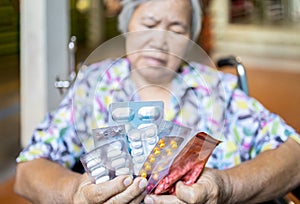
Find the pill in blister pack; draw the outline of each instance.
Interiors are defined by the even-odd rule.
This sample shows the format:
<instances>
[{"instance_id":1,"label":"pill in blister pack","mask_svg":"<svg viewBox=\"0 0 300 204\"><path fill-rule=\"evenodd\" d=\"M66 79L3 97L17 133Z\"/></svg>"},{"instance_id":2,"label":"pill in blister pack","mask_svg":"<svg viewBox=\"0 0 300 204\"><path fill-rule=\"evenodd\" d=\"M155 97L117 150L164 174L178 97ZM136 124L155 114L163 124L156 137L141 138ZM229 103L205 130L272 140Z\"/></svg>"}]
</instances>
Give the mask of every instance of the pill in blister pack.
<instances>
[{"instance_id":1,"label":"pill in blister pack","mask_svg":"<svg viewBox=\"0 0 300 204\"><path fill-rule=\"evenodd\" d=\"M134 174L137 175L147 156L151 151L157 142L158 138L157 134L158 126L163 119L164 107L163 102L159 101L144 101L142 102L128 102L112 103L109 108L110 112L109 120L109 124L112 125L120 124L125 125L126 130L129 144L129 151L133 159L134 170Z\"/></svg>"},{"instance_id":2,"label":"pill in blister pack","mask_svg":"<svg viewBox=\"0 0 300 204\"><path fill-rule=\"evenodd\" d=\"M132 101L130 102L122 102L114 103L110 104L109 109L109 125L125 125L126 130L140 128L150 124L159 124L163 118L164 112L164 105L162 101L144 101L136 102Z\"/></svg>"},{"instance_id":3,"label":"pill in blister pack","mask_svg":"<svg viewBox=\"0 0 300 204\"><path fill-rule=\"evenodd\" d=\"M104 163L102 159L101 158L101 153L102 155L101 149L95 149L82 156L80 159L86 171L93 181L93 182L97 184L103 182L107 181L110 179L108 170L104 165Z\"/></svg>"},{"instance_id":4,"label":"pill in blister pack","mask_svg":"<svg viewBox=\"0 0 300 204\"><path fill-rule=\"evenodd\" d=\"M127 174L131 175L133 174L132 165L132 160L130 155L128 151L128 147L126 137L125 129L124 124L120 126L114 126L103 128L93 129L94 142L96 146L95 149L84 155L80 159L86 171L96 184L107 181L119 175Z\"/></svg>"},{"instance_id":5,"label":"pill in blister pack","mask_svg":"<svg viewBox=\"0 0 300 204\"><path fill-rule=\"evenodd\" d=\"M154 123L150 125L139 129L133 129L129 130L127 134L130 148L130 152L133 158L134 172L135 175L138 175L139 171L143 164L146 158L149 154L157 142L158 140L157 131L157 127Z\"/></svg>"},{"instance_id":6,"label":"pill in blister pack","mask_svg":"<svg viewBox=\"0 0 300 204\"><path fill-rule=\"evenodd\" d=\"M147 191L149 193L153 190L159 181L161 179L167 175L170 167L173 161L179 153L190 138L191 129L186 127L175 124L170 121L162 121L159 127L159 139L158 141L150 153L142 166L140 170L139 175L143 177L148 178L148 182Z\"/></svg>"},{"instance_id":7,"label":"pill in blister pack","mask_svg":"<svg viewBox=\"0 0 300 204\"><path fill-rule=\"evenodd\" d=\"M183 181L184 184L189 185L195 183L202 171L209 157L214 149L220 142L220 141L213 138L207 134L203 132L199 132L185 145L183 149L178 155L172 164L167 175L162 179L158 183L154 191L155 194L170 193L174 193L175 189L174 185L179 179Z\"/></svg>"},{"instance_id":8,"label":"pill in blister pack","mask_svg":"<svg viewBox=\"0 0 300 204\"><path fill-rule=\"evenodd\" d=\"M147 191L148 192L150 193L156 185L157 182L167 174L171 164L180 150L184 139L182 137L174 136L167 136L169 137L161 138L148 156L141 169L140 170L139 174L141 177L148 178L148 182Z\"/></svg>"}]
</instances>

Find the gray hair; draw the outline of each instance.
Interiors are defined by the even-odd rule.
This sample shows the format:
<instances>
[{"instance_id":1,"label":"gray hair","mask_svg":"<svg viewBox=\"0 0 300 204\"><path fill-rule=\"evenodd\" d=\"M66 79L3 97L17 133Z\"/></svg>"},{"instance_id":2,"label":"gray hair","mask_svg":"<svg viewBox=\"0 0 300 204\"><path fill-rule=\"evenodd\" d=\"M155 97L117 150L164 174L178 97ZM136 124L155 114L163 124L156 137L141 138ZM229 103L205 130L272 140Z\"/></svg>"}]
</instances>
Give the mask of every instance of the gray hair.
<instances>
[{"instance_id":1,"label":"gray hair","mask_svg":"<svg viewBox=\"0 0 300 204\"><path fill-rule=\"evenodd\" d=\"M123 7L121 12L118 17L118 28L121 33L125 33L128 32L128 28L129 22L137 6L142 3L150 0L122 0ZM191 35L191 39L195 41L197 40L201 30L202 18L202 12L200 6L199 0L190 0L190 1L192 8L192 16Z\"/></svg>"}]
</instances>

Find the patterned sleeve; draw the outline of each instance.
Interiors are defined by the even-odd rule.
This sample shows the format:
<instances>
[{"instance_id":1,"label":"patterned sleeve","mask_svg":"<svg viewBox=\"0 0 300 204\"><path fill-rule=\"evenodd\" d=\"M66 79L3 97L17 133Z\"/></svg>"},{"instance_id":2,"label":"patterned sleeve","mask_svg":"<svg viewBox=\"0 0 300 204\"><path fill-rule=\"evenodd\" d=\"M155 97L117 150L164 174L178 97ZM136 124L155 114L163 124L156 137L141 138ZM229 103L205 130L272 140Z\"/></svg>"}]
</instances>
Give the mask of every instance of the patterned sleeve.
<instances>
[{"instance_id":1,"label":"patterned sleeve","mask_svg":"<svg viewBox=\"0 0 300 204\"><path fill-rule=\"evenodd\" d=\"M103 71L112 64L113 60L109 59L104 61L98 62L85 67L78 72L76 81L70 89L56 111L49 113L44 120L35 130L28 146L23 149L17 158L17 162L23 162L32 160L38 158L45 158L58 163L68 168L72 168L79 158L87 149L86 143L84 143L84 136L88 138L87 142L91 141L90 134L91 136L91 130L93 123L92 111L93 100L95 89L103 74ZM85 146L83 147L82 141Z\"/></svg>"},{"instance_id":2,"label":"patterned sleeve","mask_svg":"<svg viewBox=\"0 0 300 204\"><path fill-rule=\"evenodd\" d=\"M268 150L273 149L277 147L284 142L290 137L296 140L300 145L300 136L293 128L286 124L282 118L276 114L272 113L266 109L263 105L256 100L252 98L247 96L245 93L238 89L235 89L232 94L228 110L228 116L229 123L228 134L231 139L239 152L241 162L255 157L261 152Z\"/></svg>"},{"instance_id":3,"label":"patterned sleeve","mask_svg":"<svg viewBox=\"0 0 300 204\"><path fill-rule=\"evenodd\" d=\"M78 138L77 138L73 123L72 122L72 103L73 89L70 89L64 99L61 103L57 110L48 114L45 118L43 122L38 125L33 134L30 143L23 149L15 161L19 162L23 162L33 160L39 158L45 158L51 160L71 169L78 158L82 153L82 146Z\"/></svg>"}]
</instances>

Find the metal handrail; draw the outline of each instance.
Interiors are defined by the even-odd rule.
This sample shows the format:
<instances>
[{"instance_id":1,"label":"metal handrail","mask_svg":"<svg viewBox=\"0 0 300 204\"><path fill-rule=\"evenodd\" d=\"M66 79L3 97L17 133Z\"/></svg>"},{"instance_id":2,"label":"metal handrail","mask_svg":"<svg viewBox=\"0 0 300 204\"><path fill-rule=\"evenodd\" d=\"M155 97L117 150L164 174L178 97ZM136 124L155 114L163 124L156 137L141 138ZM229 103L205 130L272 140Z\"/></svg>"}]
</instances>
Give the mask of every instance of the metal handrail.
<instances>
[{"instance_id":1,"label":"metal handrail","mask_svg":"<svg viewBox=\"0 0 300 204\"><path fill-rule=\"evenodd\" d=\"M71 36L68 46L69 62L69 68L68 73L69 75L67 80L61 80L59 76L56 77L56 81L54 83L55 88L57 88L62 96L65 90L69 89L71 85L74 81L76 77L76 62L75 55L77 48L77 40L76 36Z\"/></svg>"},{"instance_id":2,"label":"metal handrail","mask_svg":"<svg viewBox=\"0 0 300 204\"><path fill-rule=\"evenodd\" d=\"M249 95L249 91L246 72L244 65L242 63L240 57L230 56L229 57L221 58L217 61L217 65L220 69L226 66L232 66L236 68L236 72L238 77L238 84L241 89L242 90L248 95Z\"/></svg>"}]
</instances>

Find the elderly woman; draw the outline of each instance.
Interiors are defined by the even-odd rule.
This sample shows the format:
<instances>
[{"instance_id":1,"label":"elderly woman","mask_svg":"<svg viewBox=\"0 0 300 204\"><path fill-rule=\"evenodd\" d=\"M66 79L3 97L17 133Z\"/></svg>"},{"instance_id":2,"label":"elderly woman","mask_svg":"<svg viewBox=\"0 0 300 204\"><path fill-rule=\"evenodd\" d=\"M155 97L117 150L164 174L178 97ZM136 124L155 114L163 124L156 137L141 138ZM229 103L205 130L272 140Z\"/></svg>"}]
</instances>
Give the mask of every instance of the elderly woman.
<instances>
[{"instance_id":1,"label":"elderly woman","mask_svg":"<svg viewBox=\"0 0 300 204\"><path fill-rule=\"evenodd\" d=\"M176 185L176 195L145 195L146 179L139 177L133 179L129 176L119 176L109 181L98 184L93 184L87 175L73 172L70 169L84 152L83 147L76 135L71 112L72 107L71 100L76 88L71 89L59 108L48 116L34 133L31 144L22 151L17 159L18 163L15 187L16 192L34 202L53 203L139 203L143 201L149 203L255 203L273 199L288 192L300 184L300 136L292 128L285 124L279 116L270 113L254 99L248 97L240 90L231 84L235 80L234 76L217 73L220 78L209 81L216 85L215 90L221 80L229 96L212 102L219 104L224 116L228 117L224 124L224 136L223 141L215 150L198 180L195 184L188 186L179 181ZM194 77L198 74L192 67L181 62L180 56L186 48L186 43L180 39L197 39L200 29L200 12L198 0L126 0L120 16L119 29L124 32L163 30L168 33L159 32L154 35L142 35L134 34L135 38L128 37L126 46L128 50L148 50L148 52L133 52L125 58L117 61L109 74L110 80L117 80L113 73L128 74L128 70L132 70L129 78L138 94L118 97L116 92L112 97L110 87L99 93L100 104L106 107L113 97L117 97L119 101L138 100L144 101L155 100L164 101L167 114L166 118L173 121L180 121L185 125L196 127L209 132L210 123L216 125L219 121L212 121L205 117L210 106L204 104L211 102L198 79ZM99 124L108 124L107 117L107 107L98 114ZM202 65L201 74L206 78L216 72ZM181 87L177 77L184 79L190 79L192 83ZM100 63L92 69L91 73L101 69L107 63ZM93 74L86 74L87 80L93 80ZM200 118L197 114L200 109L203 114ZM167 53L179 53L177 57ZM126 93L132 93L125 90L129 87L123 87ZM189 119L181 119L187 115ZM176 36L183 36L177 40ZM195 102L194 96L198 97Z\"/></svg>"}]
</instances>

